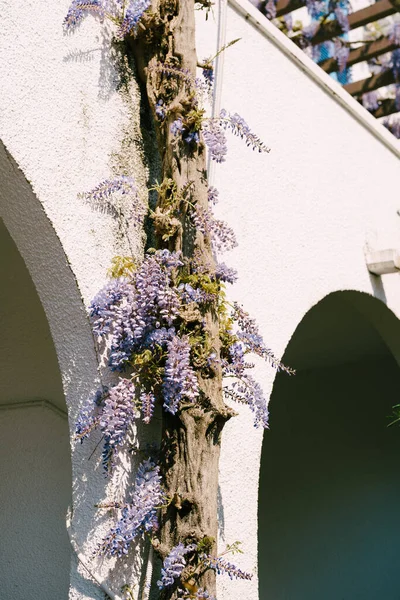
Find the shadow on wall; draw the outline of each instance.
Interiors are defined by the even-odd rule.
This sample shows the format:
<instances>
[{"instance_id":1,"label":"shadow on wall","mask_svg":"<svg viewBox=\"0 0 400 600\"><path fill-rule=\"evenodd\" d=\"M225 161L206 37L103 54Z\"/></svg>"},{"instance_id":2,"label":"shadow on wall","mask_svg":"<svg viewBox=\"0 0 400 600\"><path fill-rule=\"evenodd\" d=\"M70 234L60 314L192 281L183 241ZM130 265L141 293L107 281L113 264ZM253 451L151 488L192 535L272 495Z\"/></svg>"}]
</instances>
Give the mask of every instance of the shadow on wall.
<instances>
[{"instance_id":1,"label":"shadow on wall","mask_svg":"<svg viewBox=\"0 0 400 600\"><path fill-rule=\"evenodd\" d=\"M262 455L259 506L259 566L260 600L398 600L400 596L399 562L400 526L398 515L400 500L400 432L398 428L387 428L391 407L400 400L400 369L394 357L400 338L400 323L384 304L368 295L355 292L339 292L326 297L306 315L293 336L285 353L284 362L298 369L294 378L278 373L271 399L271 430L265 432Z\"/></svg>"},{"instance_id":2,"label":"shadow on wall","mask_svg":"<svg viewBox=\"0 0 400 600\"><path fill-rule=\"evenodd\" d=\"M0 362L2 369L0 384L0 494L1 501L0 522L1 541L0 550L0 597L9 600L63 600L68 598L71 552L65 525L65 518L72 491L69 437L66 409L57 359L45 314L27 269L10 235L0 219L0 318L2 333L0 337Z\"/></svg>"}]
</instances>

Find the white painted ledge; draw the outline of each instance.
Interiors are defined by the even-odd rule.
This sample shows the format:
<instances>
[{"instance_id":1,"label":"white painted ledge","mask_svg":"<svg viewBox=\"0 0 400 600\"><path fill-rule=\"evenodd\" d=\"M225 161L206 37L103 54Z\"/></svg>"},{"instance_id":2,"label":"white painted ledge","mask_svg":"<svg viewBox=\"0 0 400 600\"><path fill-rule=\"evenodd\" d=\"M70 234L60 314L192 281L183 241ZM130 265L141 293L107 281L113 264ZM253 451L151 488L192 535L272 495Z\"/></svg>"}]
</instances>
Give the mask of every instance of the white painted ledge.
<instances>
[{"instance_id":1,"label":"white painted ledge","mask_svg":"<svg viewBox=\"0 0 400 600\"><path fill-rule=\"evenodd\" d=\"M380 275L392 273L400 273L400 255L398 251L394 249L387 249L387 250L371 252L366 255L366 262L369 272L375 275Z\"/></svg>"},{"instance_id":2,"label":"white painted ledge","mask_svg":"<svg viewBox=\"0 0 400 600\"><path fill-rule=\"evenodd\" d=\"M400 142L362 106L334 80L315 63L283 33L275 26L248 0L228 0L228 4L255 27L260 33L266 37L287 56L308 76L337 102L374 136L400 159Z\"/></svg>"}]
</instances>

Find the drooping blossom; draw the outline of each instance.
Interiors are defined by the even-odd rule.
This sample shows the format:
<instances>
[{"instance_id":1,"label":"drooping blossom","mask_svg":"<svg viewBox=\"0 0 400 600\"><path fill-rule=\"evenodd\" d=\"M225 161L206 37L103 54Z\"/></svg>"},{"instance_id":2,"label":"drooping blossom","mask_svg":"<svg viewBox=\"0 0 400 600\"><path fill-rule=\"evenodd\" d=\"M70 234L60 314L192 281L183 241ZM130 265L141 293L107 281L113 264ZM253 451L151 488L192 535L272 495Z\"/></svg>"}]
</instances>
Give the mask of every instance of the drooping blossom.
<instances>
[{"instance_id":1,"label":"drooping blossom","mask_svg":"<svg viewBox=\"0 0 400 600\"><path fill-rule=\"evenodd\" d=\"M362 103L364 107L365 108L370 111L373 111L379 108L378 95L376 91L372 91L370 92L364 93L362 96Z\"/></svg>"},{"instance_id":2,"label":"drooping blossom","mask_svg":"<svg viewBox=\"0 0 400 600\"><path fill-rule=\"evenodd\" d=\"M165 559L161 571L161 579L157 581L157 585L161 590L174 584L176 579L179 579L186 565L185 555L196 550L197 546L196 544L190 544L186 546L182 543L180 543L174 547Z\"/></svg>"},{"instance_id":3,"label":"drooping blossom","mask_svg":"<svg viewBox=\"0 0 400 600\"><path fill-rule=\"evenodd\" d=\"M130 501L125 504L116 506L121 510L121 515L117 523L103 540L98 548L98 554L121 557L127 554L132 541L138 536L146 532L153 532L158 529L157 510L166 500L164 491L161 485L161 478L158 467L152 460L145 460L139 467Z\"/></svg>"},{"instance_id":4,"label":"drooping blossom","mask_svg":"<svg viewBox=\"0 0 400 600\"><path fill-rule=\"evenodd\" d=\"M126 10L126 12L122 22L116 34L116 38L121 40L127 35L137 35L139 23L145 12L150 8L151 4L151 0L131 0Z\"/></svg>"},{"instance_id":5,"label":"drooping blossom","mask_svg":"<svg viewBox=\"0 0 400 600\"><path fill-rule=\"evenodd\" d=\"M203 128L203 136L209 151L211 159L218 163L224 163L227 152L226 138L224 130L218 122L206 122Z\"/></svg>"},{"instance_id":6,"label":"drooping blossom","mask_svg":"<svg viewBox=\"0 0 400 600\"><path fill-rule=\"evenodd\" d=\"M230 283L232 284L236 282L238 277L237 272L235 269L229 267L224 263L217 263L215 274L217 279L224 282Z\"/></svg>"},{"instance_id":7,"label":"drooping blossom","mask_svg":"<svg viewBox=\"0 0 400 600\"><path fill-rule=\"evenodd\" d=\"M190 363L190 345L187 337L174 336L167 344L167 356L163 380L162 390L164 401L164 407L169 413L176 414L182 401L193 402L197 399L199 392L197 377Z\"/></svg>"},{"instance_id":8,"label":"drooping blossom","mask_svg":"<svg viewBox=\"0 0 400 600\"><path fill-rule=\"evenodd\" d=\"M215 218L211 210L208 208L197 206L195 210L192 214L192 219L198 230L202 232L205 236L210 238L214 249L221 252L230 250L237 246L236 236L231 228L223 221Z\"/></svg>"},{"instance_id":9,"label":"drooping blossom","mask_svg":"<svg viewBox=\"0 0 400 600\"><path fill-rule=\"evenodd\" d=\"M104 404L102 410L99 420L99 425L104 435L103 458L103 464L106 473L110 472L114 464L114 460L118 447L124 443L130 427L136 416L136 408L134 400L135 388L132 382L127 379L121 379L117 385L110 388L104 400Z\"/></svg>"},{"instance_id":10,"label":"drooping blossom","mask_svg":"<svg viewBox=\"0 0 400 600\"><path fill-rule=\"evenodd\" d=\"M107 285L93 300L90 309L94 332L98 335L108 336L110 340L109 364L113 370L122 371L130 361L133 353L152 347L153 340L152 335L157 329L170 328L178 315L181 300L178 292L171 284L171 271L182 264L179 256L166 250L161 250L153 254L147 254L139 269L132 276L132 280L122 278Z\"/></svg>"},{"instance_id":11,"label":"drooping blossom","mask_svg":"<svg viewBox=\"0 0 400 600\"><path fill-rule=\"evenodd\" d=\"M141 406L142 418L144 423L149 424L153 415L156 398L152 392L142 392L140 396Z\"/></svg>"},{"instance_id":12,"label":"drooping blossom","mask_svg":"<svg viewBox=\"0 0 400 600\"><path fill-rule=\"evenodd\" d=\"M260 139L256 134L252 132L250 128L244 119L236 113L230 114L225 109L221 109L219 118L222 126L230 130L235 135L241 138L245 141L246 145L260 152L269 152L268 148Z\"/></svg>"},{"instance_id":13,"label":"drooping blossom","mask_svg":"<svg viewBox=\"0 0 400 600\"><path fill-rule=\"evenodd\" d=\"M75 27L82 21L85 16L91 12L103 18L105 10L104 3L102 0L74 0L71 4L67 14L64 20L64 25L67 30L71 29Z\"/></svg>"},{"instance_id":14,"label":"drooping blossom","mask_svg":"<svg viewBox=\"0 0 400 600\"><path fill-rule=\"evenodd\" d=\"M230 563L221 557L214 557L207 555L202 555L202 560L207 567L213 569L218 574L226 574L232 579L241 579L248 580L252 579L252 574L243 571L234 565Z\"/></svg>"}]
</instances>

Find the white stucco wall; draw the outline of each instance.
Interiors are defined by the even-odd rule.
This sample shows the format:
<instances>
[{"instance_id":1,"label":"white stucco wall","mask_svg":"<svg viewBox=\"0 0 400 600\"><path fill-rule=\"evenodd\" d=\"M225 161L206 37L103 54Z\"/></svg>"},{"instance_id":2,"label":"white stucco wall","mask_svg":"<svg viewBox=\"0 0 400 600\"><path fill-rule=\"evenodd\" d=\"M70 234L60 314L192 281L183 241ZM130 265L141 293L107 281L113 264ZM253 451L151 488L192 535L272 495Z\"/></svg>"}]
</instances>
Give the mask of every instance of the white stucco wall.
<instances>
[{"instance_id":1,"label":"white stucco wall","mask_svg":"<svg viewBox=\"0 0 400 600\"><path fill-rule=\"evenodd\" d=\"M112 256L141 252L141 234L131 230L127 240L109 214L97 211L77 197L77 193L88 191L107 178L128 172L136 178L141 197L145 199L149 168L144 166L142 137L139 124L141 116L137 87L133 79L129 89L121 87L115 57L111 49L109 32L96 20L88 19L74 35L65 35L61 26L69 6L68 0L52 6L45 2L32 0L2 7L1 47L0 137L7 150L0 148L0 214L27 265L45 310L56 349L64 386L72 435L79 408L99 386L98 360L84 307L103 285ZM79 549L101 581L106 579L112 563L93 564L92 554L107 525L106 515L100 519L93 505L105 499L107 484L100 465L100 451L95 454L88 466L88 458L100 440L95 437L83 447L72 442L73 490L73 512L71 533ZM84 567L77 565L73 555L70 598L104 598L104 592L93 583ZM128 576L118 574L114 588L119 594L122 583L134 583L141 564L136 560Z\"/></svg>"},{"instance_id":2,"label":"white stucco wall","mask_svg":"<svg viewBox=\"0 0 400 600\"><path fill-rule=\"evenodd\" d=\"M240 272L240 280L232 292L258 320L263 335L277 354L282 354L296 326L310 307L330 292L342 289L355 289L382 297L397 315L400 311L400 283L397 274L374 279L365 268L364 249L381 249L398 245L400 224L395 190L399 174L399 160L384 129L373 135L370 116L344 109L343 91L321 73L321 86L313 64L291 58L282 48L278 31L260 17L264 28L256 28L232 7L228 8L226 42L241 36L242 40L226 52L222 77L222 107L240 113L272 149L269 155L254 154L239 140L230 136L228 161L215 170L215 183L222 199L217 209L237 232L239 247L226 260ZM144 198L146 180L154 174L155 165L145 165L140 123L138 85L117 91L118 79L108 31L93 19L87 19L74 35L63 35L61 24L69 5L65 0L51 7L43 0L17 1L2 8L1 49L0 137L16 164L3 151L1 157L1 215L28 266L49 320L66 392L72 431L78 407L98 385L97 360L80 293L85 304L103 284L112 256L131 252L127 240L120 236L110 215L96 212L76 195L115 173L129 172L136 177ZM262 432L253 429L251 415L241 407L239 417L230 421L224 431L221 464L221 545L241 539L245 553L236 560L244 570L257 570L257 485ZM99 467L87 466L87 459L98 439L81 447L74 446L73 465L75 482L73 530L78 547L89 557L98 538L94 502L105 497L105 484ZM247 583L220 578L220 598L257 598L257 577ZM73 569L70 598L101 598L97 587ZM214 16L207 23L199 24L200 58L212 53L216 38ZM273 385L274 372L261 366L256 370L268 396ZM129 237L134 252L140 251L141 237L132 230ZM108 563L94 565L101 577L107 579ZM132 582L141 565L134 561ZM127 581L115 578L114 590Z\"/></svg>"},{"instance_id":3,"label":"white stucco wall","mask_svg":"<svg viewBox=\"0 0 400 600\"><path fill-rule=\"evenodd\" d=\"M292 46L293 58L281 50L288 40L244 0L241 5L263 26L255 27L229 4L227 13L226 42L240 37L241 41L225 51L221 106L244 117L250 126L272 150L269 155L250 152L239 139L230 136L227 161L215 168L215 183L221 198L216 210L236 231L239 247L225 259L237 269L240 277L230 295L241 301L248 311L256 317L265 338L276 354L282 355L296 327L310 307L333 291L351 289L366 292L384 300L394 313L400 317L400 277L395 274L379 278L369 275L365 265L364 250L398 247L400 240L399 204L396 192L400 171L395 139L391 140L360 106L324 73L315 75L316 66ZM236 560L244 569L257 571L257 484L262 432L253 428L251 417L244 408L240 408L241 417L228 422L223 434L220 480L224 520L221 535L222 544L241 539L245 553ZM238 582L220 577L220 591L223 598L257 598L257 580ZM274 373L271 368L257 367L257 375L268 395L273 385ZM383 144L371 131L374 126L380 129L376 133L390 144ZM348 100L348 111L342 106Z\"/></svg>"}]
</instances>

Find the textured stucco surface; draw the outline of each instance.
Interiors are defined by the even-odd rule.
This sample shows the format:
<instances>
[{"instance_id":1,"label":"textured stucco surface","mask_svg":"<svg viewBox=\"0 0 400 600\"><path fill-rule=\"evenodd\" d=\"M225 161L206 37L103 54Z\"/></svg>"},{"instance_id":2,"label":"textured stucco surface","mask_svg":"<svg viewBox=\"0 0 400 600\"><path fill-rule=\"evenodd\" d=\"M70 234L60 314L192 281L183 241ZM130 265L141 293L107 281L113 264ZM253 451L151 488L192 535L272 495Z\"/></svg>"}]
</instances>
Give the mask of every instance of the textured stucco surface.
<instances>
[{"instance_id":1,"label":"textured stucco surface","mask_svg":"<svg viewBox=\"0 0 400 600\"><path fill-rule=\"evenodd\" d=\"M225 52L221 106L244 117L251 127L272 150L269 155L253 153L238 139L230 135L227 161L215 168L215 183L221 198L217 210L237 232L239 247L225 259L239 271L240 278L230 295L241 301L249 312L256 317L264 337L277 355L282 355L294 331L307 311L332 291L352 289L372 294L384 301L396 315L400 315L400 279L398 275L370 276L365 266L364 250L399 247L400 220L396 212L399 206L395 191L400 177L400 163L394 154L374 137L369 131L277 48L272 41L228 7L226 40L242 39ZM262 433L252 427L251 417L244 408L239 408L240 418L230 420L224 431L220 481L223 510L221 533L222 543L242 540L245 554L237 558L238 564L250 570L257 569L257 485ZM233 582L220 577L220 590L225 598L245 597L252 600L258 597L256 578L249 582ZM270 368L257 365L257 375L268 395L272 387L275 374Z\"/></svg>"},{"instance_id":2,"label":"textured stucco surface","mask_svg":"<svg viewBox=\"0 0 400 600\"><path fill-rule=\"evenodd\" d=\"M281 51L267 38L229 7L226 39L243 38L225 53L221 106L240 113L272 149L269 155L253 154L239 139L229 136L229 159L215 170L215 183L222 198L217 210L236 231L240 246L225 260L238 269L241 278L232 293L258 320L263 335L278 355L282 354L299 322L310 307L332 291L351 289L373 294L385 301L397 316L400 311L400 282L398 276L370 277L365 266L364 249L382 249L398 245L400 223L395 191L399 175L398 159ZM133 81L129 91L120 86L108 30L94 19L87 19L74 35L63 35L61 24L69 3L63 1L51 7L43 0L18 1L2 8L1 49L0 136L12 159L2 147L0 154L1 215L29 270L46 313L60 365L72 429L79 406L98 386L97 358L84 307L102 285L112 256L131 252L127 241L109 214L95 210L76 196L114 173L131 172L137 179L141 198L145 198L145 182L153 175L144 158L138 88ZM230 421L224 431L221 464L220 532L222 545L241 539L245 553L236 560L243 569L257 571L257 511L258 477L262 432L254 430L249 412L239 407L240 416ZM96 452L88 465L87 459L99 440L94 437L88 444L73 448L73 536L88 560L107 522L96 515L92 505L106 498L106 486ZM220 578L220 599L257 598L257 577L247 583ZM70 599L101 598L102 593L84 577L80 577L73 563ZM215 45L216 23L201 21L199 58L212 54ZM133 583L141 562L134 557L132 567L115 573L113 588L117 591L122 583ZM257 364L257 375L268 397L273 385L274 371ZM141 236L131 229L129 241L134 253L141 251ZM90 562L102 578L107 578L109 563Z\"/></svg>"},{"instance_id":3,"label":"textured stucco surface","mask_svg":"<svg viewBox=\"0 0 400 600\"><path fill-rule=\"evenodd\" d=\"M88 191L105 179L127 172L136 178L141 199L146 200L146 184L151 171L144 163L140 123L145 118L141 110L137 86L133 78L127 88L122 81L126 68L110 45L110 31L94 19L87 19L74 34L65 35L61 26L70 2L59 2L51 6L46 1L31 1L2 6L1 48L0 137L6 149L0 151L0 214L28 267L46 313L57 354L63 381L72 433L79 408L99 386L98 361L84 307L103 285L112 256L141 253L142 235L129 226L129 236L124 235L121 227L105 210L97 210L78 197L78 193ZM106 579L111 564L93 564L92 554L107 524L106 516L98 517L93 505L105 499L107 485L100 464L100 451L95 452L89 464L88 459L100 439L95 437L83 446L72 444L73 486L73 515L71 532L79 548L101 580ZM72 561L70 598L102 598L105 594L89 581L87 571ZM122 583L133 583L141 564L135 558L132 572L117 574L115 589L119 592Z\"/></svg>"}]
</instances>

